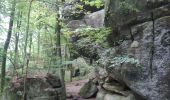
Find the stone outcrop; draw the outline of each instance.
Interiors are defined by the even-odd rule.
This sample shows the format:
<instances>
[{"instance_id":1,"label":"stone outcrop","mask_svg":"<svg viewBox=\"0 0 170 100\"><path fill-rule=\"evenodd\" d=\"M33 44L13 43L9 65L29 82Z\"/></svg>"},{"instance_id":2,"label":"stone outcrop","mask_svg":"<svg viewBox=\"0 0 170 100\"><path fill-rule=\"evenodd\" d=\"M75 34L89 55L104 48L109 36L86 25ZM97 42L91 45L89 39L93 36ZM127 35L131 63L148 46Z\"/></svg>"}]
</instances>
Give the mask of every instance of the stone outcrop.
<instances>
[{"instance_id":1,"label":"stone outcrop","mask_svg":"<svg viewBox=\"0 0 170 100\"><path fill-rule=\"evenodd\" d=\"M96 28L103 27L104 26L104 22L105 12L104 10L100 10L100 11L95 12L91 14L86 15L83 20L84 20L87 26L92 26L90 27Z\"/></svg>"},{"instance_id":2,"label":"stone outcrop","mask_svg":"<svg viewBox=\"0 0 170 100\"><path fill-rule=\"evenodd\" d=\"M79 32L80 30L84 28L84 29L89 27L94 28L102 28L104 25L104 17L105 15L104 10L100 10L98 11L90 14L84 15L86 16L79 20L72 20L68 22L67 27L68 27L70 31L72 31L73 34L71 36L71 42L73 43L73 47L76 51L77 55L86 57L94 59L98 58L98 52L96 52L98 47L100 46L97 44L92 40L91 39L79 36L80 35L82 35ZM77 35L78 33L79 35Z\"/></svg>"},{"instance_id":3,"label":"stone outcrop","mask_svg":"<svg viewBox=\"0 0 170 100\"><path fill-rule=\"evenodd\" d=\"M70 30L71 31L76 31L74 30L79 29L89 26L90 27L97 28L105 26L104 25L105 12L102 8L102 10L97 11L93 13L85 15L82 19L76 20L72 20L68 22L67 26Z\"/></svg>"},{"instance_id":4,"label":"stone outcrop","mask_svg":"<svg viewBox=\"0 0 170 100\"><path fill-rule=\"evenodd\" d=\"M170 2L169 0L141 0L143 1L135 0L127 0L123 1L115 0L107 0L105 7L106 12L105 23L106 26L115 27L124 25L129 22L135 20L135 22L147 21L148 20L152 18L150 16L151 12L154 12L155 16L155 18L159 16L169 15L168 11L169 7L167 9L166 7ZM166 12L167 13L162 13L162 12Z\"/></svg>"},{"instance_id":5,"label":"stone outcrop","mask_svg":"<svg viewBox=\"0 0 170 100\"><path fill-rule=\"evenodd\" d=\"M85 84L80 90L80 93L79 93L81 97L87 99L87 98L91 98L91 97L95 96L98 91L98 90L97 86L92 82L90 81L86 83Z\"/></svg>"},{"instance_id":6,"label":"stone outcrop","mask_svg":"<svg viewBox=\"0 0 170 100\"><path fill-rule=\"evenodd\" d=\"M114 47L110 52L114 51L115 53L112 55L106 56L101 58L100 65L105 67L109 75L110 76L119 82L126 85L142 99L151 100L170 100L169 92L170 94L170 80L169 76L170 72L169 66L170 66L170 11L170 0L141 0L143 1L135 0L125 0L124 3L137 8L138 11L134 12L132 8L126 16L119 14L115 15L121 11L119 3L119 0L109 0L106 4L106 14L105 23L108 27L112 27L113 30L110 36L111 42Z\"/></svg>"},{"instance_id":7,"label":"stone outcrop","mask_svg":"<svg viewBox=\"0 0 170 100\"><path fill-rule=\"evenodd\" d=\"M168 0L141 0L143 1L135 0L126 0L122 2L121 2L118 0L108 0L106 3L105 12L106 10L105 21L105 26L110 27L114 30L113 31L108 37L109 42L113 45L118 45L122 44L119 42L128 39L129 39L133 40L131 32L131 27L135 25L144 23L150 21L155 20L162 17L166 16L170 16L170 4L169 6L170 1Z\"/></svg>"},{"instance_id":8,"label":"stone outcrop","mask_svg":"<svg viewBox=\"0 0 170 100\"><path fill-rule=\"evenodd\" d=\"M98 7L94 5L91 5L80 0L68 0L70 1L66 1L66 3L64 4L63 15L64 19L65 17L65 22L68 22L72 20L80 20L89 12L93 13L94 12L98 11L104 8L104 2L105 1L101 0L101 6ZM90 2L92 1L96 1L94 0L90 0Z\"/></svg>"},{"instance_id":9,"label":"stone outcrop","mask_svg":"<svg viewBox=\"0 0 170 100\"><path fill-rule=\"evenodd\" d=\"M99 91L97 95L97 100L114 100L116 98L122 100L170 100L169 92L170 94L170 77L169 79L170 71L169 67L170 65L170 0L122 0L124 1L116 0L107 0L105 6L105 26L112 28L112 32L108 36L109 43L113 48L108 49L104 52L100 54L92 51L98 51L94 50L95 44L91 41L84 38L79 41L80 43L85 45L79 49L81 53L85 51L84 56L91 58L98 56L100 56L98 63L99 68L95 71L95 75L91 75L90 80L94 85L99 85ZM99 27L103 25L102 12L98 11L98 12L88 15L86 15L82 21L88 26L95 27ZM102 19L100 23L99 20L94 20L98 18L98 17ZM81 43L81 40L86 42ZM99 73L104 71L104 74ZM94 14L97 16L92 16Z\"/></svg>"},{"instance_id":10,"label":"stone outcrop","mask_svg":"<svg viewBox=\"0 0 170 100\"><path fill-rule=\"evenodd\" d=\"M89 81L95 85L96 85L99 91L98 92L96 98L96 100L139 100L137 99L136 99L132 91L128 88L127 88L125 84L123 84L111 77L110 76L106 71L104 68L100 67L92 71L89 75ZM90 84L85 84L88 85Z\"/></svg>"},{"instance_id":11,"label":"stone outcrop","mask_svg":"<svg viewBox=\"0 0 170 100\"><path fill-rule=\"evenodd\" d=\"M60 80L60 79L53 75L49 74L40 75L34 76L30 75L27 77L26 84L26 100L62 100L62 92L61 88L62 86ZM18 77L14 77L11 83L11 86L7 89L6 90L3 95L1 99L2 100L21 100L23 97L24 83L23 79Z\"/></svg>"}]
</instances>

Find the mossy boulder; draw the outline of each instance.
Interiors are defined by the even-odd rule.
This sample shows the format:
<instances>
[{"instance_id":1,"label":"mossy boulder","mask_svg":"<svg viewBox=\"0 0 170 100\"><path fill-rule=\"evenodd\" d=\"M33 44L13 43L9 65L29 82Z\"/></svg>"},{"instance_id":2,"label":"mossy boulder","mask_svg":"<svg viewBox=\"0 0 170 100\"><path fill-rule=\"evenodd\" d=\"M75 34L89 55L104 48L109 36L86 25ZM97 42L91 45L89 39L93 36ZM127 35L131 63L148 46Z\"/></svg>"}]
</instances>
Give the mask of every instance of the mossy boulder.
<instances>
[{"instance_id":1,"label":"mossy boulder","mask_svg":"<svg viewBox=\"0 0 170 100\"><path fill-rule=\"evenodd\" d=\"M28 76L26 80L26 100L63 100L62 97L63 97L62 94L63 94L61 88L62 90L62 86L59 78L53 75L49 74L43 74L39 75L28 75ZM7 89L6 89L1 98L1 100L21 100L23 99L24 87L24 82L23 78L15 77L13 77L12 81Z\"/></svg>"},{"instance_id":2,"label":"mossy boulder","mask_svg":"<svg viewBox=\"0 0 170 100\"><path fill-rule=\"evenodd\" d=\"M96 85L91 81L88 81L88 82L84 84L84 85L80 90L79 95L83 98L87 99L92 97L96 95L98 91L98 89Z\"/></svg>"}]
</instances>

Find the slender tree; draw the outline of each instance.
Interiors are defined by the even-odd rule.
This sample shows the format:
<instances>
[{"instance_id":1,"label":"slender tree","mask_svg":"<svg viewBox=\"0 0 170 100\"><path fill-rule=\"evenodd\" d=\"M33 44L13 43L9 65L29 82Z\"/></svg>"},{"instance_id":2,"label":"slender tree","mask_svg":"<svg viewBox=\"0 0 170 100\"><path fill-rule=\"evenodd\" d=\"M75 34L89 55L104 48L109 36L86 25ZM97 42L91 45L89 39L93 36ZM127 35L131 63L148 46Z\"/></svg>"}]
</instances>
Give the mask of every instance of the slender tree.
<instances>
[{"instance_id":1,"label":"slender tree","mask_svg":"<svg viewBox=\"0 0 170 100\"><path fill-rule=\"evenodd\" d=\"M6 69L6 64L7 52L10 42L12 33L14 18L15 14L16 0L13 0L11 11L9 25L9 27L6 40L5 42L3 51L2 64L1 75L2 73L1 78L1 92L3 92L4 87L5 83Z\"/></svg>"},{"instance_id":2,"label":"slender tree","mask_svg":"<svg viewBox=\"0 0 170 100\"><path fill-rule=\"evenodd\" d=\"M30 16L32 4L33 0L28 0L29 2L28 13L27 17L27 21L26 32L25 39L24 52L24 61L23 63L22 74L24 70L24 66L26 62L27 54L28 38L29 34L30 20Z\"/></svg>"},{"instance_id":3,"label":"slender tree","mask_svg":"<svg viewBox=\"0 0 170 100\"><path fill-rule=\"evenodd\" d=\"M32 5L33 0L28 0L29 2L28 14L27 19L26 35L25 39L24 52L24 61L23 66L24 64L22 71L24 71L24 67L26 63L25 75L24 78L24 87L23 100L26 100L27 95L26 90L26 82L28 70L29 61L30 55L30 53L27 53L28 38L29 34L29 28L30 20L30 16Z\"/></svg>"},{"instance_id":4,"label":"slender tree","mask_svg":"<svg viewBox=\"0 0 170 100\"><path fill-rule=\"evenodd\" d=\"M40 38L41 40L40 32L41 28L40 30L40 23L38 27L38 31L37 44L37 65L39 62L38 61L40 54Z\"/></svg>"},{"instance_id":5,"label":"slender tree","mask_svg":"<svg viewBox=\"0 0 170 100\"><path fill-rule=\"evenodd\" d=\"M20 31L21 24L22 12L20 11L18 11L17 17L18 15L17 24L17 32L15 34L15 47L14 54L15 52L14 57L14 69L13 74L15 74L15 71L18 64L18 57L19 59L18 48L19 41Z\"/></svg>"},{"instance_id":6,"label":"slender tree","mask_svg":"<svg viewBox=\"0 0 170 100\"><path fill-rule=\"evenodd\" d=\"M62 12L61 14L62 8L61 10L62 7L57 6L58 1L56 0L56 9L58 9L56 16L56 25L55 29L56 39L56 46L57 50L56 55L57 53L60 59L59 66L60 64L60 77L62 85L62 90L63 90L62 94L63 92L62 96L62 100L66 100L66 93L64 75L65 72L64 71L63 66L61 66L62 64L62 59L61 44L61 23L62 19L61 21L62 16Z\"/></svg>"}]
</instances>

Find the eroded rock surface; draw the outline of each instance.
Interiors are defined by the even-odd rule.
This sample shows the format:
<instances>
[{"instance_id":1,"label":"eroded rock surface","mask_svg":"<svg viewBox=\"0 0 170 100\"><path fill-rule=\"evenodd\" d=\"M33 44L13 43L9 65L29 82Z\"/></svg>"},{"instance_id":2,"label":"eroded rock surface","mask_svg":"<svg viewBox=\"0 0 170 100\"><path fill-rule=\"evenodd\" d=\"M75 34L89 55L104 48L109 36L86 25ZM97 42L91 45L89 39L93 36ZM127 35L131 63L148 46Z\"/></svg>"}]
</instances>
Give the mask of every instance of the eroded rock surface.
<instances>
[{"instance_id":1,"label":"eroded rock surface","mask_svg":"<svg viewBox=\"0 0 170 100\"><path fill-rule=\"evenodd\" d=\"M61 88L62 86L59 78L55 76L50 74L45 74L47 75L35 76L28 76L28 77L26 81L26 96L27 100L62 100L62 92ZM22 78L14 77L10 87L7 89L2 98L2 100L21 100L23 96L24 82Z\"/></svg>"},{"instance_id":2,"label":"eroded rock surface","mask_svg":"<svg viewBox=\"0 0 170 100\"><path fill-rule=\"evenodd\" d=\"M84 86L80 89L80 93L79 93L81 97L86 99L89 98L93 97L97 94L98 90L97 86L93 83L94 82L89 81L88 82L84 84Z\"/></svg>"},{"instance_id":3,"label":"eroded rock surface","mask_svg":"<svg viewBox=\"0 0 170 100\"><path fill-rule=\"evenodd\" d=\"M130 12L125 16L121 15L117 15L111 14L117 11L122 11L118 10L119 6L118 4L118 0L108 0L106 8L109 13L106 15L106 19L105 24L113 29L112 36L114 37L110 37L115 41L110 41L113 43L114 49L118 49L116 55L105 56L101 62L101 66L105 66L106 69L109 75L121 83L125 83L130 89L139 95L144 99L149 100L170 100L169 92L170 94L170 78L167 77L170 75L170 67L169 69L170 63L170 15L169 11L170 7L170 0L145 0L141 1L137 0L125 0L126 3L136 7L140 12ZM138 4L142 4L139 7ZM121 19L115 19L119 17ZM114 50L110 50L111 53Z\"/></svg>"}]
</instances>

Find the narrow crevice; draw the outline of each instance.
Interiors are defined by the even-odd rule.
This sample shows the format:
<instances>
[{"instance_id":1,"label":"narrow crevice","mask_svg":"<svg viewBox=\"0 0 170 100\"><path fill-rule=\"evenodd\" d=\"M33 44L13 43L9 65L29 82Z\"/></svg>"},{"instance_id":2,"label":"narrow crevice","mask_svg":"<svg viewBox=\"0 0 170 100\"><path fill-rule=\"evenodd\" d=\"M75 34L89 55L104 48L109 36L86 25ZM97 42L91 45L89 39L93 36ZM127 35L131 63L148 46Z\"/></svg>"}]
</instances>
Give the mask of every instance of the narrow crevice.
<instances>
[{"instance_id":1,"label":"narrow crevice","mask_svg":"<svg viewBox=\"0 0 170 100\"><path fill-rule=\"evenodd\" d=\"M134 41L134 37L132 33L132 28L130 26L130 37L132 41Z\"/></svg>"},{"instance_id":2,"label":"narrow crevice","mask_svg":"<svg viewBox=\"0 0 170 100\"><path fill-rule=\"evenodd\" d=\"M152 80L153 74L153 62L154 50L155 48L154 47L155 33L155 27L154 14L155 13L151 12L152 24L152 37L151 48L150 55L151 53L150 62L150 76Z\"/></svg>"}]
</instances>

